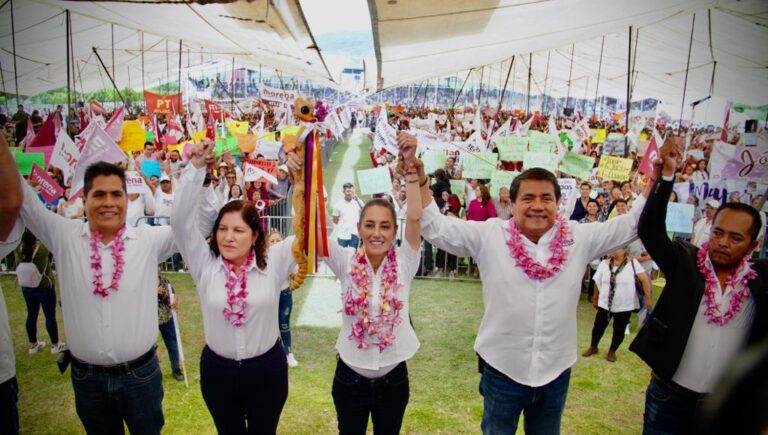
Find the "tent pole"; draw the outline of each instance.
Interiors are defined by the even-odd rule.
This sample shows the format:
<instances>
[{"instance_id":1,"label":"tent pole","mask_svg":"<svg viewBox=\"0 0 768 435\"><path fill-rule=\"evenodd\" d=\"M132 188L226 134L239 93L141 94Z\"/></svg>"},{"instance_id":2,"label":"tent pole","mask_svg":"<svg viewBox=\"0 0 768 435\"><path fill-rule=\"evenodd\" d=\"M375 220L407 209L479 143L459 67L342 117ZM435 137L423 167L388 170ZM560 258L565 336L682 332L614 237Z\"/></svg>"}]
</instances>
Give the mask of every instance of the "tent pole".
<instances>
[{"instance_id":1,"label":"tent pole","mask_svg":"<svg viewBox=\"0 0 768 435\"><path fill-rule=\"evenodd\" d=\"M582 104L582 116L583 116L586 110L586 104L588 91L589 81L590 77L588 76L585 78L587 79L586 82L584 98Z\"/></svg>"},{"instance_id":2,"label":"tent pole","mask_svg":"<svg viewBox=\"0 0 768 435\"><path fill-rule=\"evenodd\" d=\"M567 95L566 99L565 108L571 107L570 106L570 93L571 89L572 73L574 56L575 48L575 44L572 44L572 48L570 62L569 72L569 76L567 90Z\"/></svg>"},{"instance_id":3,"label":"tent pole","mask_svg":"<svg viewBox=\"0 0 768 435\"><path fill-rule=\"evenodd\" d=\"M75 91L75 96L77 97L76 85L78 78L80 82L80 90L81 94L84 94L84 89L82 84L82 80L81 73L79 66L77 68L77 74L75 74L75 66L77 61L74 55L74 43L72 33L72 17L70 12L67 20L69 27L69 34L66 36L69 40L69 46L71 63L72 73L72 86Z\"/></svg>"},{"instance_id":4,"label":"tent pole","mask_svg":"<svg viewBox=\"0 0 768 435\"><path fill-rule=\"evenodd\" d=\"M529 114L530 104L530 99L532 71L532 53L533 52L529 53L528 72L527 98L526 107L526 118Z\"/></svg>"},{"instance_id":5,"label":"tent pole","mask_svg":"<svg viewBox=\"0 0 768 435\"><path fill-rule=\"evenodd\" d=\"M497 122L501 125L501 110L505 92L509 79L510 75L512 71L515 60L515 55L513 55L510 61L510 66L505 80L500 95L498 106L496 113ZM503 65L503 60L502 63Z\"/></svg>"},{"instance_id":6,"label":"tent pole","mask_svg":"<svg viewBox=\"0 0 768 435\"><path fill-rule=\"evenodd\" d=\"M7 113L11 113L10 112L8 104L8 94L7 96L5 85L4 74L2 71L2 65L0 62L0 82L2 82L2 88L4 99L4 103L6 110Z\"/></svg>"},{"instance_id":7,"label":"tent pole","mask_svg":"<svg viewBox=\"0 0 768 435\"><path fill-rule=\"evenodd\" d=\"M142 31L140 34L140 40L141 48L140 46L141 60L141 69L142 87L142 91L145 91L144 70L145 72L144 65L144 36Z\"/></svg>"},{"instance_id":8,"label":"tent pole","mask_svg":"<svg viewBox=\"0 0 768 435\"><path fill-rule=\"evenodd\" d=\"M548 51L546 69L545 73L545 77L543 93L544 93L542 105L542 114L544 114L546 110L547 104L547 87L548 77L549 67L550 61L551 51L552 50Z\"/></svg>"},{"instance_id":9,"label":"tent pole","mask_svg":"<svg viewBox=\"0 0 768 435\"><path fill-rule=\"evenodd\" d=\"M451 109L453 110L455 107L459 98L463 92L463 90L471 74L473 69L470 69L461 87L456 95L453 103Z\"/></svg>"},{"instance_id":10,"label":"tent pole","mask_svg":"<svg viewBox=\"0 0 768 435\"><path fill-rule=\"evenodd\" d=\"M482 101L483 82L484 78L484 66L482 66L481 69L480 76L480 80L479 84L477 102L478 106L481 105Z\"/></svg>"},{"instance_id":11,"label":"tent pole","mask_svg":"<svg viewBox=\"0 0 768 435\"><path fill-rule=\"evenodd\" d=\"M114 54L115 50L114 41L114 24L111 24L111 61L112 77L116 80L115 65ZM113 98L113 110L116 105L116 100L114 92L112 96Z\"/></svg>"},{"instance_id":12,"label":"tent pole","mask_svg":"<svg viewBox=\"0 0 768 435\"><path fill-rule=\"evenodd\" d=\"M15 91L16 101L17 106L20 104L18 86L18 76L16 55L15 32L15 26L14 13L13 0L9 0L10 2L11 25L12 37L13 60L14 72Z\"/></svg>"},{"instance_id":13,"label":"tent pole","mask_svg":"<svg viewBox=\"0 0 768 435\"><path fill-rule=\"evenodd\" d=\"M104 71L107 75L111 82L115 91L122 102L124 106L127 106L125 100L121 94L107 68L99 54L96 47L92 47L93 52L96 56Z\"/></svg>"},{"instance_id":14,"label":"tent pole","mask_svg":"<svg viewBox=\"0 0 768 435\"><path fill-rule=\"evenodd\" d=\"M694 32L695 28L695 19L696 15L694 12L692 19L692 25L690 37L688 54L687 59L685 75L684 81L683 94L681 103L681 107L677 133L679 135L682 122L682 119L685 102L685 96L687 88L688 75L690 67L690 61L692 49L692 45Z\"/></svg>"},{"instance_id":15,"label":"tent pole","mask_svg":"<svg viewBox=\"0 0 768 435\"><path fill-rule=\"evenodd\" d=\"M177 114L181 112L182 102L181 82L182 62L182 55L183 49L182 45L182 41L180 38L179 43L179 54L178 77L178 95L177 99L178 103L177 108Z\"/></svg>"},{"instance_id":16,"label":"tent pole","mask_svg":"<svg viewBox=\"0 0 768 435\"><path fill-rule=\"evenodd\" d=\"M169 85L170 87L169 58L169 51L168 40L166 37L165 43L166 65L166 95L170 94L170 90Z\"/></svg>"},{"instance_id":17,"label":"tent pole","mask_svg":"<svg viewBox=\"0 0 768 435\"><path fill-rule=\"evenodd\" d=\"M599 89L599 85L601 76L601 72L603 57L605 39L605 35L602 38L598 70L597 79L593 109L593 118L596 114L597 102Z\"/></svg>"},{"instance_id":18,"label":"tent pole","mask_svg":"<svg viewBox=\"0 0 768 435\"><path fill-rule=\"evenodd\" d=\"M630 100L634 93L634 89L637 79L636 62L638 50L639 31L639 27L635 32L635 40L633 57L632 62L632 84L630 92Z\"/></svg>"},{"instance_id":19,"label":"tent pole","mask_svg":"<svg viewBox=\"0 0 768 435\"><path fill-rule=\"evenodd\" d=\"M66 23L65 28L66 36L65 34L66 46L66 58L67 80L67 116L69 116L69 111L71 107L70 79L70 47L69 45L70 41L69 37L70 29L70 24L69 19L70 15L70 11L68 9L64 11L66 15L65 17Z\"/></svg>"},{"instance_id":20,"label":"tent pole","mask_svg":"<svg viewBox=\"0 0 768 435\"><path fill-rule=\"evenodd\" d=\"M628 137L629 131L629 122L631 103L631 71L632 49L632 26L629 26L628 50L627 79L626 105L625 124L625 139L624 158L628 157L629 151Z\"/></svg>"}]
</instances>

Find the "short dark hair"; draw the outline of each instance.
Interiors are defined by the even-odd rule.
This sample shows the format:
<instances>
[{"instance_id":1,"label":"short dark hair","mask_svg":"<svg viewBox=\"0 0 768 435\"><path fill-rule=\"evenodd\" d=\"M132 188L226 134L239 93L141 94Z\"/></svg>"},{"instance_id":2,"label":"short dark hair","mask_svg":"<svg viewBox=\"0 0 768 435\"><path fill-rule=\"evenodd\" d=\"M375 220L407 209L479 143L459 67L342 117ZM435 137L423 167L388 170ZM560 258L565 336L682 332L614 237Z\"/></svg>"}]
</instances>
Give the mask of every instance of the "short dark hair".
<instances>
[{"instance_id":1,"label":"short dark hair","mask_svg":"<svg viewBox=\"0 0 768 435\"><path fill-rule=\"evenodd\" d=\"M264 270L266 266L267 255L266 238L258 210L250 202L242 200L230 201L220 210L213 227L209 243L209 247L212 253L217 257L221 255L218 247L218 243L216 235L218 228L224 215L234 212L239 212L241 217L253 232L257 234L257 238L252 248L256 258L256 264L258 268Z\"/></svg>"},{"instance_id":2,"label":"short dark hair","mask_svg":"<svg viewBox=\"0 0 768 435\"><path fill-rule=\"evenodd\" d=\"M154 142L150 141L146 141L144 144L144 148L147 148L149 146L154 146Z\"/></svg>"},{"instance_id":3,"label":"short dark hair","mask_svg":"<svg viewBox=\"0 0 768 435\"><path fill-rule=\"evenodd\" d=\"M622 190L625 185L630 185L631 187L631 185L630 181L624 181L620 183L620 188L622 188Z\"/></svg>"},{"instance_id":4,"label":"short dark hair","mask_svg":"<svg viewBox=\"0 0 768 435\"><path fill-rule=\"evenodd\" d=\"M726 210L731 210L737 212L742 212L748 214L752 219L752 225L750 226L749 233L752 242L753 241L757 240L761 227L761 219L758 211L750 205L746 204L729 202L719 207L715 213L713 219L713 223L721 211Z\"/></svg>"},{"instance_id":5,"label":"short dark hair","mask_svg":"<svg viewBox=\"0 0 768 435\"><path fill-rule=\"evenodd\" d=\"M114 164L101 161L88 166L85 172L84 179L84 196L87 196L92 187L94 178L101 176L116 176L120 178L123 191L127 192L125 172L122 168Z\"/></svg>"},{"instance_id":6,"label":"short dark hair","mask_svg":"<svg viewBox=\"0 0 768 435\"><path fill-rule=\"evenodd\" d=\"M531 168L524 171L513 180L510 189L510 197L513 203L515 202L519 191L521 182L526 180L547 181L552 182L555 192L556 199L559 203L561 196L561 190L557 179L554 174L547 170L542 168Z\"/></svg>"},{"instance_id":7,"label":"short dark hair","mask_svg":"<svg viewBox=\"0 0 768 435\"><path fill-rule=\"evenodd\" d=\"M624 199L621 198L616 200L613 202L614 208L615 206L615 205L619 203L624 203L622 204L628 205L628 202Z\"/></svg>"},{"instance_id":8,"label":"short dark hair","mask_svg":"<svg viewBox=\"0 0 768 435\"><path fill-rule=\"evenodd\" d=\"M397 222L396 213L393 203L383 198L375 198L370 200L365 204L360 213L360 220L362 220L365 215L366 211L370 208L374 206L380 206L386 208L390 212L394 225L397 226Z\"/></svg>"},{"instance_id":9,"label":"short dark hair","mask_svg":"<svg viewBox=\"0 0 768 435\"><path fill-rule=\"evenodd\" d=\"M350 188L354 188L354 185L352 183L348 182L347 182L343 184L342 188L345 189Z\"/></svg>"},{"instance_id":10,"label":"short dark hair","mask_svg":"<svg viewBox=\"0 0 768 435\"><path fill-rule=\"evenodd\" d=\"M590 182L586 181L582 181L582 182L579 187L581 187L586 186L590 188L591 191L592 186Z\"/></svg>"},{"instance_id":11,"label":"short dark hair","mask_svg":"<svg viewBox=\"0 0 768 435\"><path fill-rule=\"evenodd\" d=\"M599 204L597 200L595 199L590 198L588 201L587 206L592 203L594 203L598 208L599 206Z\"/></svg>"}]
</instances>

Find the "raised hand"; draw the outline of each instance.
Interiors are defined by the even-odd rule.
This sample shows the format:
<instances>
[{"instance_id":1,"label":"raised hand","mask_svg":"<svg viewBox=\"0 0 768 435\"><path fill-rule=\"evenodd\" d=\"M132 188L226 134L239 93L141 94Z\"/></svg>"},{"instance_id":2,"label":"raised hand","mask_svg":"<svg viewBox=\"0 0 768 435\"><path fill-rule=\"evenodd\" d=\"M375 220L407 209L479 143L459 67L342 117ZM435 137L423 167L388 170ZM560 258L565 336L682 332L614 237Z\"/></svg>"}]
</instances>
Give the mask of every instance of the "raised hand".
<instances>
[{"instance_id":1,"label":"raised hand","mask_svg":"<svg viewBox=\"0 0 768 435\"><path fill-rule=\"evenodd\" d=\"M399 155L402 156L406 163L409 164L416 158L415 153L416 155L417 140L415 136L410 134L403 131L397 131L397 143L399 150Z\"/></svg>"},{"instance_id":2,"label":"raised hand","mask_svg":"<svg viewBox=\"0 0 768 435\"><path fill-rule=\"evenodd\" d=\"M189 153L189 160L197 169L201 168L207 165L209 160L213 158L214 143L207 139L199 143L191 145L193 146Z\"/></svg>"}]
</instances>

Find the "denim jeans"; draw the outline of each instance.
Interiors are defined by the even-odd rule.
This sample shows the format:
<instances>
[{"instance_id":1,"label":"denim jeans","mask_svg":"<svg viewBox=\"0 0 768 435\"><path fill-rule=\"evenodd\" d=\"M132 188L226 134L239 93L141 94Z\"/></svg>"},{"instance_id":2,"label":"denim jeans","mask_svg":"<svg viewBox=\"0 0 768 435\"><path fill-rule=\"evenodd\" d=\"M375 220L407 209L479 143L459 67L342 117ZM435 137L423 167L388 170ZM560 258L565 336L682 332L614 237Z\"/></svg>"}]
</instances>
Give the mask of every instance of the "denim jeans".
<instances>
[{"instance_id":1,"label":"denim jeans","mask_svg":"<svg viewBox=\"0 0 768 435\"><path fill-rule=\"evenodd\" d=\"M169 355L169 361L173 371L180 369L179 358L179 353L174 321L172 317L168 322L159 325L159 329L164 343Z\"/></svg>"},{"instance_id":2,"label":"denim jeans","mask_svg":"<svg viewBox=\"0 0 768 435\"><path fill-rule=\"evenodd\" d=\"M566 370L550 383L539 387L532 387L518 383L486 364L482 374L479 389L484 398L484 405L481 428L484 435L499 434L514 434L517 428L521 411L524 415L524 428L526 434L559 434L561 419L566 401L570 377L570 368Z\"/></svg>"},{"instance_id":3,"label":"denim jeans","mask_svg":"<svg viewBox=\"0 0 768 435\"><path fill-rule=\"evenodd\" d=\"M51 340L52 345L59 342L58 332L58 328L56 320L56 294L53 287L40 287L36 288L22 287L22 291L27 308L26 330L28 335L29 343L37 343L37 321L41 306L44 314L46 329Z\"/></svg>"},{"instance_id":4,"label":"denim jeans","mask_svg":"<svg viewBox=\"0 0 768 435\"><path fill-rule=\"evenodd\" d=\"M372 379L361 376L349 368L339 357L332 388L332 395L337 413L339 435L364 435L367 430L369 415L372 420L374 434L379 435L399 434L409 397L409 383L407 367L404 361L383 377Z\"/></svg>"},{"instance_id":5,"label":"denim jeans","mask_svg":"<svg viewBox=\"0 0 768 435\"><path fill-rule=\"evenodd\" d=\"M359 236L352 234L349 239L344 239L338 238L337 241L339 245L343 248L347 247L351 247L357 249L359 245Z\"/></svg>"},{"instance_id":6,"label":"denim jeans","mask_svg":"<svg viewBox=\"0 0 768 435\"><path fill-rule=\"evenodd\" d=\"M288 288L281 291L279 302L279 309L278 314L280 334L283 348L286 354L291 353L291 339L290 320L293 304L292 291Z\"/></svg>"},{"instance_id":7,"label":"denim jeans","mask_svg":"<svg viewBox=\"0 0 768 435\"><path fill-rule=\"evenodd\" d=\"M18 386L16 377L13 377L0 384L0 434L11 434L15 435L19 433L19 418L17 405L18 399Z\"/></svg>"},{"instance_id":8,"label":"denim jeans","mask_svg":"<svg viewBox=\"0 0 768 435\"><path fill-rule=\"evenodd\" d=\"M89 435L98 434L124 434L123 420L127 425L131 435L144 434L160 434L164 423L162 404L163 395L162 376L157 357L153 356L147 363L124 375L112 375L95 372L89 369L83 369L72 365L71 372L77 413Z\"/></svg>"},{"instance_id":9,"label":"denim jeans","mask_svg":"<svg viewBox=\"0 0 768 435\"><path fill-rule=\"evenodd\" d=\"M682 434L692 433L694 418L702 402L703 398L692 397L670 389L652 377L646 392L646 398L644 416L643 435Z\"/></svg>"}]
</instances>

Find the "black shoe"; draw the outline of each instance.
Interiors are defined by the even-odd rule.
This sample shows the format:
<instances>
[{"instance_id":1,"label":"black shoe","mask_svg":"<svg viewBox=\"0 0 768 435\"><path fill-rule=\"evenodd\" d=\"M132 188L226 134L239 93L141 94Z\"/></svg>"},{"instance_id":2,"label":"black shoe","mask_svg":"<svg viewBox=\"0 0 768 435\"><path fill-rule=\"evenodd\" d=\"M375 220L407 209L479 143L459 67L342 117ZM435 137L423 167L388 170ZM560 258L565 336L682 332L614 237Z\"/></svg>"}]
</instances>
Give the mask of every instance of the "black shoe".
<instances>
[{"instance_id":1,"label":"black shoe","mask_svg":"<svg viewBox=\"0 0 768 435\"><path fill-rule=\"evenodd\" d=\"M172 373L173 377L178 381L184 381L185 379L183 372L182 373L181 369L174 369Z\"/></svg>"}]
</instances>

